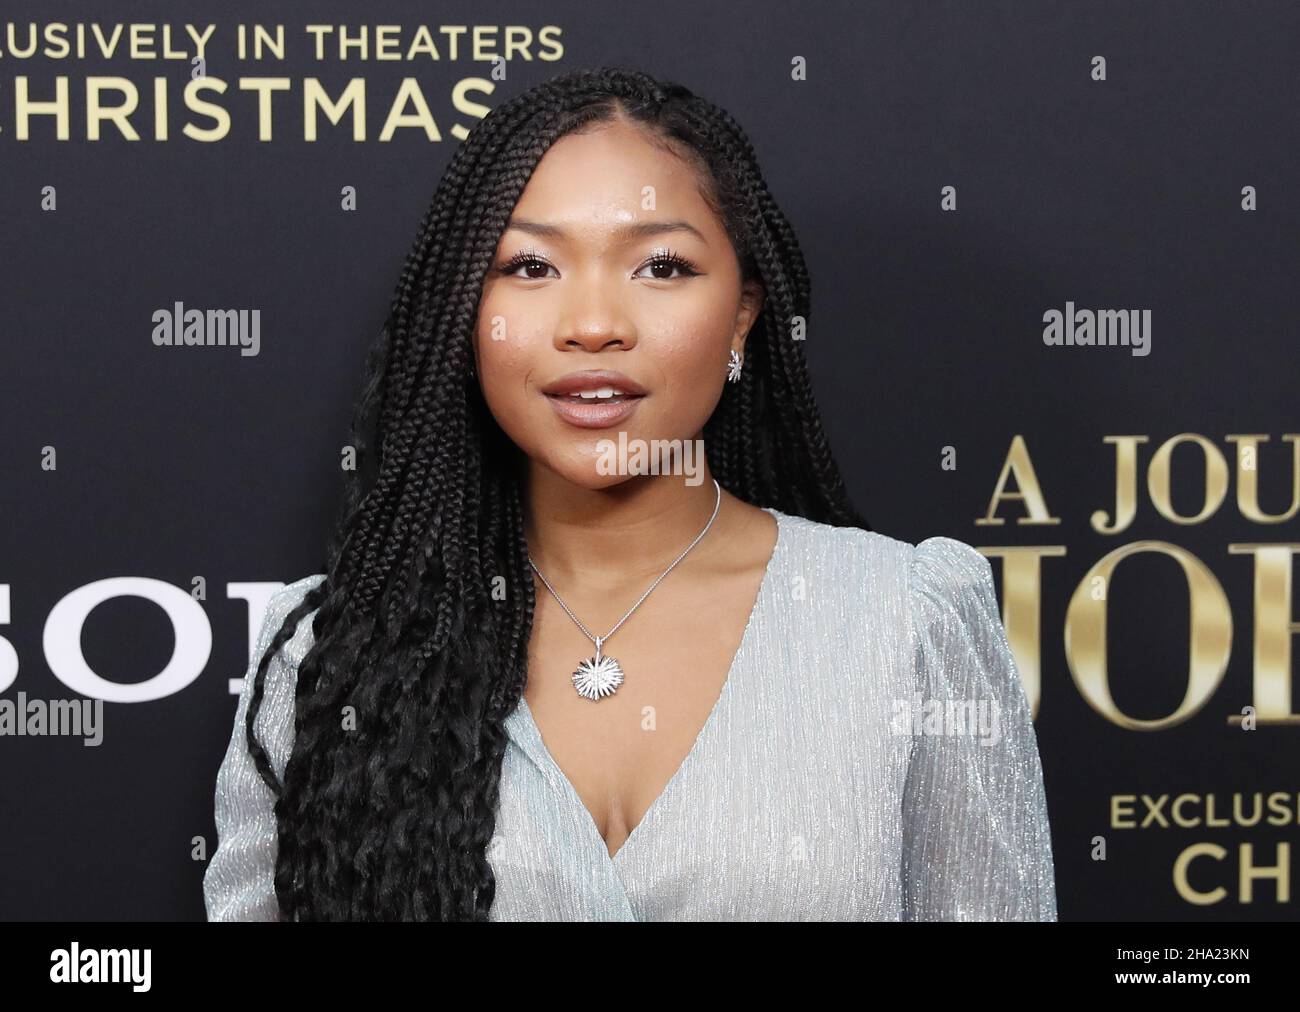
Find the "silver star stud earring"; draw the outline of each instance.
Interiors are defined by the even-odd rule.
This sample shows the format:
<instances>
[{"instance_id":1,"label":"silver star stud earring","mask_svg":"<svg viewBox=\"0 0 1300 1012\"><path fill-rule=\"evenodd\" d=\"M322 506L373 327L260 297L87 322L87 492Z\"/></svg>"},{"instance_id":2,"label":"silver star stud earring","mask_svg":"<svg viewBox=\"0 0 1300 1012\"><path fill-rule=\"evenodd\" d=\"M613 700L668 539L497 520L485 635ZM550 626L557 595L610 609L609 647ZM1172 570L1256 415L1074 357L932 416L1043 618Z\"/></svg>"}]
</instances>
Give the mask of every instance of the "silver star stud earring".
<instances>
[{"instance_id":1,"label":"silver star stud earring","mask_svg":"<svg viewBox=\"0 0 1300 1012\"><path fill-rule=\"evenodd\" d=\"M728 374L727 378L729 382L739 382L741 378L741 374L743 366L743 358L739 355L735 349L731 349L729 355L728 370Z\"/></svg>"}]
</instances>

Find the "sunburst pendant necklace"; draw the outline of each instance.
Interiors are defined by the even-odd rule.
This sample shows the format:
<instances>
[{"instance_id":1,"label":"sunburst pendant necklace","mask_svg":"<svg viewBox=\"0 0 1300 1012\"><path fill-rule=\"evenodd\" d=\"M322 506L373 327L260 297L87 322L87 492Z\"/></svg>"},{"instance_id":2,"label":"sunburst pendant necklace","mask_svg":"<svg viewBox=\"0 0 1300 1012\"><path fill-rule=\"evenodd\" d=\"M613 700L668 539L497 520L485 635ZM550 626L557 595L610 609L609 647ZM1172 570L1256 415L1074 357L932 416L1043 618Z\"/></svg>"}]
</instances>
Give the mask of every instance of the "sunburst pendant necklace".
<instances>
[{"instance_id":1,"label":"sunburst pendant necklace","mask_svg":"<svg viewBox=\"0 0 1300 1012\"><path fill-rule=\"evenodd\" d=\"M603 654L603 646L668 574L689 553L708 531L717 515L720 506L721 494L719 483L714 479L717 500L710 520L692 542L652 584L617 624L604 636L594 636L568 607L537 567L529 554L529 563L547 588L568 615L595 645L595 656L582 661L572 675L573 685L582 697L595 701L613 694L624 681L624 673L617 659Z\"/></svg>"}]
</instances>

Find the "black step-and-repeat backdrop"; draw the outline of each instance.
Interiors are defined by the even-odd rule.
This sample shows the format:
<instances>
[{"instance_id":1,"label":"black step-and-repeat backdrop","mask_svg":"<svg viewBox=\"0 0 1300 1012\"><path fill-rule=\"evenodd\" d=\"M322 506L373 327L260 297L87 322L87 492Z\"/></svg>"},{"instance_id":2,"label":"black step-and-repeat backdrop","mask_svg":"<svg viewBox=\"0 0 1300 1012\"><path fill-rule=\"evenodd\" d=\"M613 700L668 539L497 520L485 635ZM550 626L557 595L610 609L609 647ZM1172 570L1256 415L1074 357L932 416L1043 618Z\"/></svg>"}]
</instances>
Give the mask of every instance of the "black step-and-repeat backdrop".
<instances>
[{"instance_id":1,"label":"black step-and-repeat backdrop","mask_svg":"<svg viewBox=\"0 0 1300 1012\"><path fill-rule=\"evenodd\" d=\"M810 263L814 292L805 348L831 437L857 502L876 530L913 542L940 533L973 543L993 560L1006 624L1035 713L1052 821L1061 919L1295 920L1300 852L1300 703L1296 694L1300 480L1296 295L1300 274L1295 4L728 3L310 3L283 9L216 1L189 5L5 4L0 21L0 243L4 249L0 417L0 916L11 918L203 918L201 876L214 846L213 787L260 614L272 589L319 570L354 393L420 217L453 150L490 108L563 69L624 63L687 84L732 112L747 130ZM188 310L223 310L240 339L221 347L174 340Z\"/></svg>"}]
</instances>

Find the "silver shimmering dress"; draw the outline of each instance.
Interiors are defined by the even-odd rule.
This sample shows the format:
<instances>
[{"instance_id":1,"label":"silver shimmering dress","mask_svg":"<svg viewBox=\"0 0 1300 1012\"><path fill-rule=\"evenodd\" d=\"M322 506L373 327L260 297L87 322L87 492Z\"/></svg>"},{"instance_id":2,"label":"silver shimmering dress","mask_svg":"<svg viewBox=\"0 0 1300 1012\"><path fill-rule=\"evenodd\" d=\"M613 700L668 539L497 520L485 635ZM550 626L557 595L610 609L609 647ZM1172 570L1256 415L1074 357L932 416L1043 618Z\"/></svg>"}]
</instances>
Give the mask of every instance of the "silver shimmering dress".
<instances>
[{"instance_id":1,"label":"silver shimmering dress","mask_svg":"<svg viewBox=\"0 0 1300 1012\"><path fill-rule=\"evenodd\" d=\"M497 881L491 920L1055 920L1057 914L1050 832L1039 754L1027 699L1000 620L989 561L968 544L936 536L914 545L878 533L830 526L770 509L778 524L778 540L730 672L694 746L665 789L612 859L588 810L545 746L525 700L508 717L496 831L487 853ZM244 744L244 720L255 666L284 617L324 575L318 573L282 588L270 601L215 785L218 843L202 882L209 920L278 920L273 881L277 839L272 794L259 777ZM269 668L256 729L280 777L292 750L295 670L313 641L309 615Z\"/></svg>"}]
</instances>

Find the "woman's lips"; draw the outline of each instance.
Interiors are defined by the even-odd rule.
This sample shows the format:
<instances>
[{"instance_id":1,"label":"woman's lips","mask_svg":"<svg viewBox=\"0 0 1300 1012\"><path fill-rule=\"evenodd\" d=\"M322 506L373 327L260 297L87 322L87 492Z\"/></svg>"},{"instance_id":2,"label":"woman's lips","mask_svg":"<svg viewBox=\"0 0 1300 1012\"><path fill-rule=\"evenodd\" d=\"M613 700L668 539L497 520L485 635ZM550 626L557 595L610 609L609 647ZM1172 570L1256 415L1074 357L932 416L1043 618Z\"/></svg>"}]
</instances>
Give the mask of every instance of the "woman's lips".
<instances>
[{"instance_id":1,"label":"woman's lips","mask_svg":"<svg viewBox=\"0 0 1300 1012\"><path fill-rule=\"evenodd\" d=\"M572 425L582 428L604 428L621 423L631 416L644 396L621 395L620 400L603 402L566 395L544 395L560 418Z\"/></svg>"}]
</instances>

